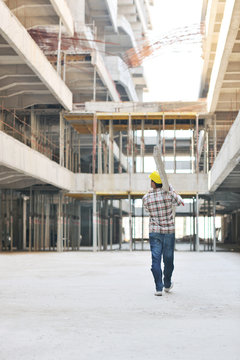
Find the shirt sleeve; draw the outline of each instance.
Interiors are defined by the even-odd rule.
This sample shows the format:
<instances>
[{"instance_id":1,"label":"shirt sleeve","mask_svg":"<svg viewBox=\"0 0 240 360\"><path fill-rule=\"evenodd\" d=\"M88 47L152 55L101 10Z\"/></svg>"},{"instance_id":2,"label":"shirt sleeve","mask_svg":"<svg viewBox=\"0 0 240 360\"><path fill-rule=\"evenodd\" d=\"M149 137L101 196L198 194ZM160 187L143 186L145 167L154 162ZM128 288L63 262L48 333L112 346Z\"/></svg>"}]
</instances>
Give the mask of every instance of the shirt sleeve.
<instances>
[{"instance_id":1,"label":"shirt sleeve","mask_svg":"<svg viewBox=\"0 0 240 360\"><path fill-rule=\"evenodd\" d=\"M169 187L170 190L169 193L172 199L173 206L174 205L180 206L178 205L184 205L184 202L180 195L176 193L173 187L172 186L171 184Z\"/></svg>"},{"instance_id":2,"label":"shirt sleeve","mask_svg":"<svg viewBox=\"0 0 240 360\"><path fill-rule=\"evenodd\" d=\"M142 199L144 208L148 211L149 211L148 208L148 200L147 202L148 198L148 193L144 195Z\"/></svg>"}]
</instances>

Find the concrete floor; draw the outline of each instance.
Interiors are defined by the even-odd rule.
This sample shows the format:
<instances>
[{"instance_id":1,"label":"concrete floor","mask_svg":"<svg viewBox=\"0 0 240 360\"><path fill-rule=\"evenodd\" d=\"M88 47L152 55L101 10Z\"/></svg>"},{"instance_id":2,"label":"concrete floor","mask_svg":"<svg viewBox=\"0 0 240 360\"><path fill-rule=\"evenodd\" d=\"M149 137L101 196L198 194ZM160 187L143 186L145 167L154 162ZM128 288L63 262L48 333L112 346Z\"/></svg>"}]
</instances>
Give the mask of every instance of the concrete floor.
<instances>
[{"instance_id":1,"label":"concrete floor","mask_svg":"<svg viewBox=\"0 0 240 360\"><path fill-rule=\"evenodd\" d=\"M125 360L135 359L194 360L222 359L240 360L240 253L201 253L175 252L174 291L161 297L155 297L152 276L150 270L150 252L78 253L0 254L0 360L39 360L84 359Z\"/></svg>"}]
</instances>

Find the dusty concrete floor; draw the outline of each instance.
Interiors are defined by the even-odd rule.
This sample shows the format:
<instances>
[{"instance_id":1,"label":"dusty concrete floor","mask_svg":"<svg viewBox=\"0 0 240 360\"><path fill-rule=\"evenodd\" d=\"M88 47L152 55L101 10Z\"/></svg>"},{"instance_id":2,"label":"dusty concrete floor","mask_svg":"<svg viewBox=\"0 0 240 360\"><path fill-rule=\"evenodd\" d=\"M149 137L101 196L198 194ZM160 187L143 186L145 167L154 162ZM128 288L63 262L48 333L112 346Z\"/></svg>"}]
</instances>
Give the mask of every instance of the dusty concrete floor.
<instances>
[{"instance_id":1,"label":"dusty concrete floor","mask_svg":"<svg viewBox=\"0 0 240 360\"><path fill-rule=\"evenodd\" d=\"M83 360L154 359L177 360L240 359L240 253L192 253L176 252L175 256L174 291L161 297L155 297L152 276L150 270L150 252L114 252L112 253L56 253L0 255L0 360L30 360L39 359L50 360L73 359Z\"/></svg>"}]
</instances>

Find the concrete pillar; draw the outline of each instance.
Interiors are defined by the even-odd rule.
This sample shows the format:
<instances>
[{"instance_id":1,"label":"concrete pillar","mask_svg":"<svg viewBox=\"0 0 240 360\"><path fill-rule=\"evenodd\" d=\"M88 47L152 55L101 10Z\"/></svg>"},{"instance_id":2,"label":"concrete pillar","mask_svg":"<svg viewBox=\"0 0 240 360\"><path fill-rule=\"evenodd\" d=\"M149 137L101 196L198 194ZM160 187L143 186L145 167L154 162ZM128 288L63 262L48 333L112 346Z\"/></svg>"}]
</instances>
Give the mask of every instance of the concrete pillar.
<instances>
[{"instance_id":1,"label":"concrete pillar","mask_svg":"<svg viewBox=\"0 0 240 360\"><path fill-rule=\"evenodd\" d=\"M217 154L217 137L216 122L216 116L215 114L213 119L214 123L214 134L213 138L214 142L214 161L215 161Z\"/></svg>"},{"instance_id":2,"label":"concrete pillar","mask_svg":"<svg viewBox=\"0 0 240 360\"><path fill-rule=\"evenodd\" d=\"M108 200L104 200L104 231L103 248L105 250L107 250L108 240Z\"/></svg>"},{"instance_id":3,"label":"concrete pillar","mask_svg":"<svg viewBox=\"0 0 240 360\"><path fill-rule=\"evenodd\" d=\"M110 215L109 219L110 233L110 249L112 252L113 238L113 200L110 200Z\"/></svg>"},{"instance_id":4,"label":"concrete pillar","mask_svg":"<svg viewBox=\"0 0 240 360\"><path fill-rule=\"evenodd\" d=\"M95 112L93 119L93 143L92 160L92 165L93 183L93 188L94 190L95 182L95 177L96 159L96 152L97 130L97 117Z\"/></svg>"},{"instance_id":5,"label":"concrete pillar","mask_svg":"<svg viewBox=\"0 0 240 360\"><path fill-rule=\"evenodd\" d=\"M62 112L61 111L59 115L59 119L60 127L59 125L60 130L59 143L59 164L64 167L64 136L65 124Z\"/></svg>"},{"instance_id":6,"label":"concrete pillar","mask_svg":"<svg viewBox=\"0 0 240 360\"><path fill-rule=\"evenodd\" d=\"M63 204L63 194L60 192L58 200L58 218L57 223L58 221L57 236L57 250L58 252L62 252L63 250L63 208L62 210Z\"/></svg>"},{"instance_id":7,"label":"concrete pillar","mask_svg":"<svg viewBox=\"0 0 240 360\"><path fill-rule=\"evenodd\" d=\"M191 144L191 150L192 166L192 172L193 174L195 170L194 167L194 131L192 131Z\"/></svg>"},{"instance_id":8,"label":"concrete pillar","mask_svg":"<svg viewBox=\"0 0 240 360\"><path fill-rule=\"evenodd\" d=\"M36 150L37 150L37 122L36 115L33 108L31 110L30 122L31 120L31 147Z\"/></svg>"},{"instance_id":9,"label":"concrete pillar","mask_svg":"<svg viewBox=\"0 0 240 360\"><path fill-rule=\"evenodd\" d=\"M199 173L199 150L198 146L199 142L199 118L197 114L196 116L196 172Z\"/></svg>"},{"instance_id":10,"label":"concrete pillar","mask_svg":"<svg viewBox=\"0 0 240 360\"><path fill-rule=\"evenodd\" d=\"M129 192L128 196L129 206L129 238L130 236L129 243L129 249L131 252L133 248L132 245L133 245L132 242L132 211L131 196Z\"/></svg>"},{"instance_id":11,"label":"concrete pillar","mask_svg":"<svg viewBox=\"0 0 240 360\"><path fill-rule=\"evenodd\" d=\"M98 126L98 174L102 174L102 141L101 126L101 122L99 119L97 124Z\"/></svg>"},{"instance_id":12,"label":"concrete pillar","mask_svg":"<svg viewBox=\"0 0 240 360\"><path fill-rule=\"evenodd\" d=\"M173 150L174 166L174 173L176 173L176 119L174 119L174 133L173 146Z\"/></svg>"},{"instance_id":13,"label":"concrete pillar","mask_svg":"<svg viewBox=\"0 0 240 360\"><path fill-rule=\"evenodd\" d=\"M26 250L26 246L27 240L26 242L27 224L27 201L28 199L25 195L23 198L23 250Z\"/></svg>"},{"instance_id":14,"label":"concrete pillar","mask_svg":"<svg viewBox=\"0 0 240 360\"><path fill-rule=\"evenodd\" d=\"M121 250L122 246L122 199L120 199L119 202L119 210L120 214L119 223L119 250Z\"/></svg>"},{"instance_id":15,"label":"concrete pillar","mask_svg":"<svg viewBox=\"0 0 240 360\"><path fill-rule=\"evenodd\" d=\"M122 153L123 149L122 144L123 141L122 140L123 138L121 130L120 132L119 147L119 173L122 173Z\"/></svg>"},{"instance_id":16,"label":"concrete pillar","mask_svg":"<svg viewBox=\"0 0 240 360\"><path fill-rule=\"evenodd\" d=\"M46 249L50 250L50 205L49 200L47 197L45 200L45 214L46 218L45 223L45 228L44 245L44 249Z\"/></svg>"},{"instance_id":17,"label":"concrete pillar","mask_svg":"<svg viewBox=\"0 0 240 360\"><path fill-rule=\"evenodd\" d=\"M196 197L196 251L199 251L200 250L199 241L199 197L197 192Z\"/></svg>"},{"instance_id":18,"label":"concrete pillar","mask_svg":"<svg viewBox=\"0 0 240 360\"><path fill-rule=\"evenodd\" d=\"M144 119L142 119L141 122L141 146L140 150L141 160L141 168L140 170L143 174L144 172L144 154L145 150L144 137Z\"/></svg>"},{"instance_id":19,"label":"concrete pillar","mask_svg":"<svg viewBox=\"0 0 240 360\"><path fill-rule=\"evenodd\" d=\"M97 197L95 191L93 194L93 251L96 252L97 250Z\"/></svg>"},{"instance_id":20,"label":"concrete pillar","mask_svg":"<svg viewBox=\"0 0 240 360\"><path fill-rule=\"evenodd\" d=\"M113 130L113 121L111 118L109 121L109 172L110 174L114 173L114 161L113 146L113 142L114 140L113 135L114 137Z\"/></svg>"},{"instance_id":21,"label":"concrete pillar","mask_svg":"<svg viewBox=\"0 0 240 360\"><path fill-rule=\"evenodd\" d=\"M61 77L61 43L62 31L62 27L61 18L59 18L59 25L58 42L57 59L57 72L60 77Z\"/></svg>"},{"instance_id":22,"label":"concrete pillar","mask_svg":"<svg viewBox=\"0 0 240 360\"><path fill-rule=\"evenodd\" d=\"M165 164L165 154L166 156L165 151L165 115L164 113L162 119L163 125L162 132L163 136L162 141L162 149L163 161Z\"/></svg>"},{"instance_id":23,"label":"concrete pillar","mask_svg":"<svg viewBox=\"0 0 240 360\"><path fill-rule=\"evenodd\" d=\"M93 70L94 74L93 72L93 100L95 103L96 99L96 80L97 74L96 65L94 65Z\"/></svg>"},{"instance_id":24,"label":"concrete pillar","mask_svg":"<svg viewBox=\"0 0 240 360\"><path fill-rule=\"evenodd\" d=\"M216 225L215 221L216 213L216 207L215 194L213 194L213 251L216 252Z\"/></svg>"}]
</instances>

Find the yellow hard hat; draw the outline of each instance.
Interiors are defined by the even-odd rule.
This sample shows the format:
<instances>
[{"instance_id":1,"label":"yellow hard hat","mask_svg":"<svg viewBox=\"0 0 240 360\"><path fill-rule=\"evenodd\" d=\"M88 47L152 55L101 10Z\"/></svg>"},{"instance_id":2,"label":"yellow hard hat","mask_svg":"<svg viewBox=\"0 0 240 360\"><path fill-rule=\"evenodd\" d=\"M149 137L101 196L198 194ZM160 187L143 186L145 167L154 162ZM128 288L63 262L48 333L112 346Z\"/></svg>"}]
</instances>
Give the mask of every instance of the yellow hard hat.
<instances>
[{"instance_id":1,"label":"yellow hard hat","mask_svg":"<svg viewBox=\"0 0 240 360\"><path fill-rule=\"evenodd\" d=\"M156 171L152 172L149 176L149 178L153 181L158 184L162 184L162 181L158 172Z\"/></svg>"}]
</instances>

